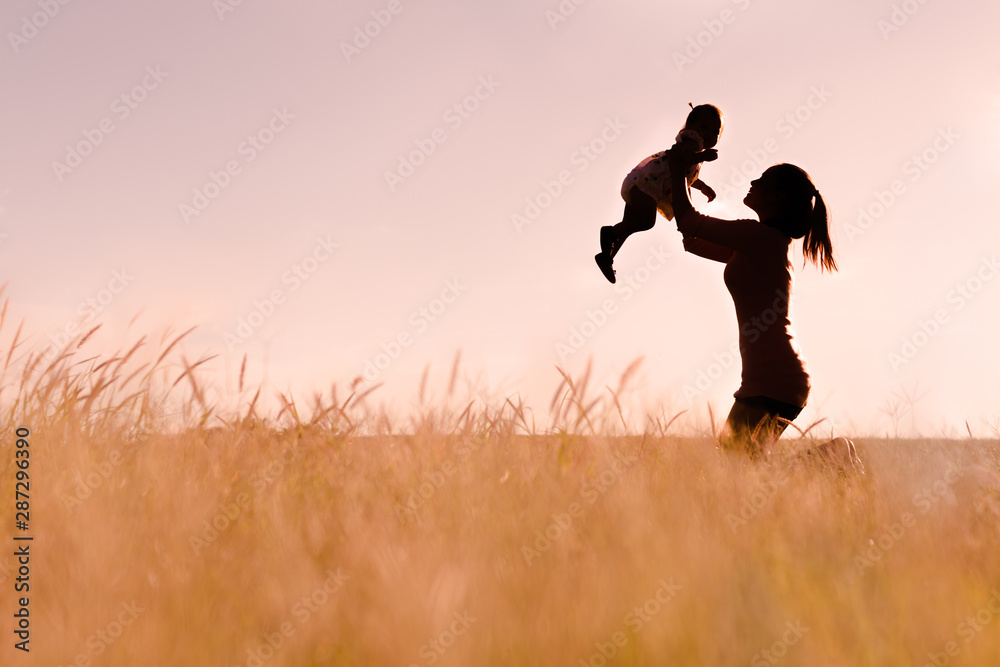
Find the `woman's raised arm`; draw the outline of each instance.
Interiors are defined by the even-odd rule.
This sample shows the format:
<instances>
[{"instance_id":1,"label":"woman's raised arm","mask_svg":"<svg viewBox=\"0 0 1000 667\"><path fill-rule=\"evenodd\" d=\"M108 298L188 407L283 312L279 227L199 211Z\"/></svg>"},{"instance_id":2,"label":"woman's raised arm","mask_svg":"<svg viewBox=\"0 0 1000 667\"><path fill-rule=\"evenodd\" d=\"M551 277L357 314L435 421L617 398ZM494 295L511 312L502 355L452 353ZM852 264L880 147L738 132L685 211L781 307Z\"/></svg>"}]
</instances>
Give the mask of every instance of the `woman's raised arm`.
<instances>
[{"instance_id":1,"label":"woman's raised arm","mask_svg":"<svg viewBox=\"0 0 1000 667\"><path fill-rule=\"evenodd\" d=\"M732 255L733 250L707 241L706 240L688 236L683 238L683 246L685 251L701 257L715 261L724 263L728 262Z\"/></svg>"},{"instance_id":2,"label":"woman's raised arm","mask_svg":"<svg viewBox=\"0 0 1000 667\"><path fill-rule=\"evenodd\" d=\"M692 237L719 248L709 250L707 246L699 247L706 252L691 250L694 254L724 262L720 249L742 250L758 242L762 236L767 234L767 229L759 223L749 220L723 220L699 213L693 206L684 176L690 160L697 160L697 154L689 155L681 151L669 151L667 157L671 172L672 200L677 228L687 240Z\"/></svg>"}]
</instances>

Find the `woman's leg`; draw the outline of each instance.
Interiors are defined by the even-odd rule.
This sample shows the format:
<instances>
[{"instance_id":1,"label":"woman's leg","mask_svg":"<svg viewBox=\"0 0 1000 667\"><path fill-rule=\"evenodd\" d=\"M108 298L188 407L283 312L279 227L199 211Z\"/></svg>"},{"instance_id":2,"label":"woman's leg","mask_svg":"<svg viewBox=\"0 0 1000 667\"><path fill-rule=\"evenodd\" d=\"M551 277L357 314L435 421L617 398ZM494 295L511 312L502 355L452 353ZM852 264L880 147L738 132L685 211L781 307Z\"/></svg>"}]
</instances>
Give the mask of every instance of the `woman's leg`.
<instances>
[{"instance_id":1,"label":"woman's leg","mask_svg":"<svg viewBox=\"0 0 1000 667\"><path fill-rule=\"evenodd\" d=\"M830 441L799 453L795 458L796 462L814 463L824 467L832 468L838 471L853 472L864 475L865 471L863 463L852 440L842 437L837 437Z\"/></svg>"},{"instance_id":2,"label":"woman's leg","mask_svg":"<svg viewBox=\"0 0 1000 667\"><path fill-rule=\"evenodd\" d=\"M745 453L754 459L767 453L768 448L778 439L787 426L798 414L802 408L764 397L737 398L728 416L721 443L724 448Z\"/></svg>"}]
</instances>

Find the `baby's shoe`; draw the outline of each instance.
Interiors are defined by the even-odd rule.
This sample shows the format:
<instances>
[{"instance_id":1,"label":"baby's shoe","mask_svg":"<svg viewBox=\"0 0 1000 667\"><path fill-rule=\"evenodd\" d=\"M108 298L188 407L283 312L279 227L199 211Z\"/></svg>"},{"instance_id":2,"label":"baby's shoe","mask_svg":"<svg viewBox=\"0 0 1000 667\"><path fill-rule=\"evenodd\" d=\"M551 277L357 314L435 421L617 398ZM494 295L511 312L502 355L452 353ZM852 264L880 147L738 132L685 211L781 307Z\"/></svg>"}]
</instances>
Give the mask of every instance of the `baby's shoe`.
<instances>
[{"instance_id":1,"label":"baby's shoe","mask_svg":"<svg viewBox=\"0 0 1000 667\"><path fill-rule=\"evenodd\" d=\"M595 255L595 260L602 272L609 282L614 283L616 282L615 273L613 266L613 262L611 258L608 254L602 252Z\"/></svg>"}]
</instances>

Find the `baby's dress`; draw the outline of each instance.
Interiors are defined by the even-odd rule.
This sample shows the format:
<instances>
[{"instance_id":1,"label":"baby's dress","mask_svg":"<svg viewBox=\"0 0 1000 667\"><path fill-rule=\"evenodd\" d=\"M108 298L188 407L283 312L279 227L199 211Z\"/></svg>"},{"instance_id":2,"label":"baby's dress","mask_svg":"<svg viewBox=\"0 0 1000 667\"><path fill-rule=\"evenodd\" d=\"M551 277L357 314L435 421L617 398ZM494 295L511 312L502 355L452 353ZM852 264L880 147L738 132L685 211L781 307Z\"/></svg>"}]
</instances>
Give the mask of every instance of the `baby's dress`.
<instances>
[{"instance_id":1,"label":"baby's dress","mask_svg":"<svg viewBox=\"0 0 1000 667\"><path fill-rule=\"evenodd\" d=\"M643 160L630 172L623 182L621 194L626 203L629 203L629 192L634 187L653 198L660 213L668 220L673 220L673 211L671 193L671 179L670 170L666 157L667 151L661 151ZM683 139L695 140L698 152L704 148L702 138L695 131L682 129L675 139L675 145ZM697 180L700 172L700 163L696 163L689 168L686 175L686 179L689 185Z\"/></svg>"}]
</instances>

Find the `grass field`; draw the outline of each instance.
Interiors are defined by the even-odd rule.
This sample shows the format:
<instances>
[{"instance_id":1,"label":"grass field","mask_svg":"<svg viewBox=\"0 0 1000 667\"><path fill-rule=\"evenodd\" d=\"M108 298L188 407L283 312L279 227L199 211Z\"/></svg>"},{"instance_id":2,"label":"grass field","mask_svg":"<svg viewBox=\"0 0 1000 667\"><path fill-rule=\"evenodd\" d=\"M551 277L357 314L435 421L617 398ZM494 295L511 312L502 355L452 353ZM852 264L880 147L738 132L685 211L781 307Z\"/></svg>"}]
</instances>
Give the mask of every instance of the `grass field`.
<instances>
[{"instance_id":1,"label":"grass field","mask_svg":"<svg viewBox=\"0 0 1000 667\"><path fill-rule=\"evenodd\" d=\"M47 365L30 357L17 367L18 333L13 340L4 373L0 510L5 544L0 557L1 664L6 665L594 665L994 665L1000 655L1000 447L996 440L857 440L868 474L850 477L781 462L753 463L718 452L711 437L675 437L665 418L651 418L635 433L627 433L613 393L587 400L586 379L565 380L553 402L554 423L536 427L515 402L486 406L448 395L397 425L372 405L374 395L330 394L305 410L289 402L279 414L259 415L253 394L241 384L244 400L230 412L208 403L194 364L179 360L172 344L139 364L144 345L120 356L83 360L78 349ZM15 650L18 564L14 555L17 428L26 428L30 465L30 654ZM790 440L783 448L808 447L808 440Z\"/></svg>"}]
</instances>

